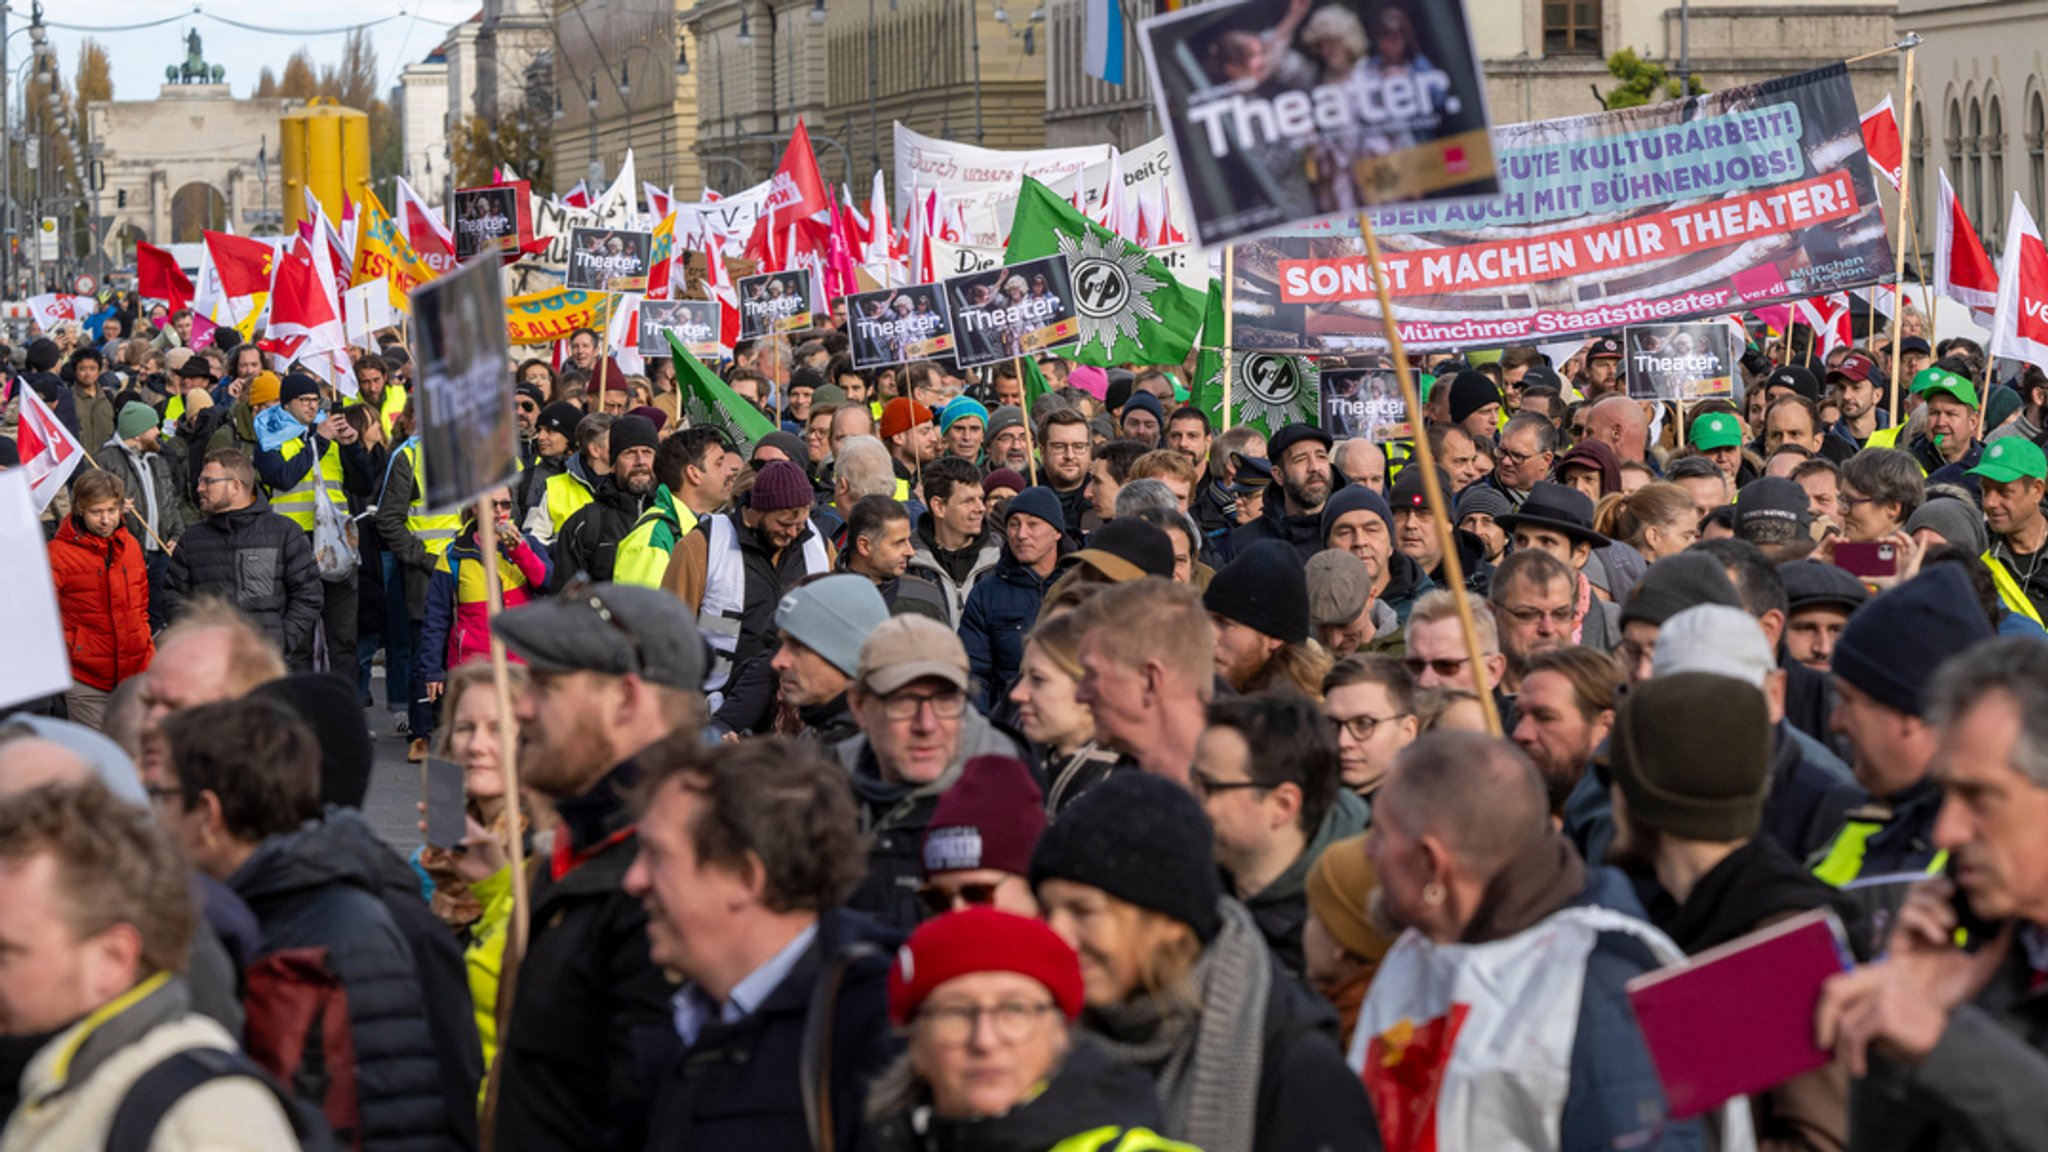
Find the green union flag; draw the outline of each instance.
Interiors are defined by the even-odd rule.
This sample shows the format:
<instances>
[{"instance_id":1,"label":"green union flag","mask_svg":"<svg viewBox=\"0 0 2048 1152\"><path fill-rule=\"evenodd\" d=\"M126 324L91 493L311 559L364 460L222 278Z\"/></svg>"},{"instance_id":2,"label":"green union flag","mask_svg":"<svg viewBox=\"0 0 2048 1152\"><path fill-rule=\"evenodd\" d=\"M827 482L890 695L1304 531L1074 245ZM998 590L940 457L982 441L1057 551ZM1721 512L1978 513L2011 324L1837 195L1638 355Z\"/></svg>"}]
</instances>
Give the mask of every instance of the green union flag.
<instances>
[{"instance_id":1,"label":"green union flag","mask_svg":"<svg viewBox=\"0 0 2048 1152\"><path fill-rule=\"evenodd\" d=\"M1079 344L1061 350L1064 358L1095 366L1181 364L1194 346L1203 324L1201 296L1183 287L1168 268L1142 248L1092 222L1037 180L1024 176L1004 262L1013 263L1062 254L1068 258L1081 337Z\"/></svg>"},{"instance_id":2,"label":"green union flag","mask_svg":"<svg viewBox=\"0 0 2048 1152\"><path fill-rule=\"evenodd\" d=\"M1319 423L1320 383L1316 361L1309 357L1260 351L1231 351L1225 340L1223 291L1220 280L1210 280L1190 400L1209 417L1213 429L1251 425L1268 434L1289 423ZM1232 364L1229 415L1224 412L1224 367L1227 356Z\"/></svg>"},{"instance_id":3,"label":"green union flag","mask_svg":"<svg viewBox=\"0 0 2048 1152\"><path fill-rule=\"evenodd\" d=\"M736 393L691 353L671 331L667 335L672 348L683 412L692 427L717 427L746 455L750 456L755 443L776 429L775 423Z\"/></svg>"}]
</instances>

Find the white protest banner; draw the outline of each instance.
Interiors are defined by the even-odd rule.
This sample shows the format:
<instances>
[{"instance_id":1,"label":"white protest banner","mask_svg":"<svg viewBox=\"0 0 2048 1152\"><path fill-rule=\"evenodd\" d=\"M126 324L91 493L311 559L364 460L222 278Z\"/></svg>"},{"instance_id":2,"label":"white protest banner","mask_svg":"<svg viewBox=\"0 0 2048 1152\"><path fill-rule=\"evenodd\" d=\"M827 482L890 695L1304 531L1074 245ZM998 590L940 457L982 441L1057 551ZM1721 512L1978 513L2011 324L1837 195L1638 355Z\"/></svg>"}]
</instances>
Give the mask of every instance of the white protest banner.
<instances>
[{"instance_id":1,"label":"white protest banner","mask_svg":"<svg viewBox=\"0 0 2048 1152\"><path fill-rule=\"evenodd\" d=\"M714 236L721 240L723 255L736 259L743 255L746 242L753 232L760 213L766 203L772 182L763 182L740 192L717 199L691 204L673 202L672 209L676 215L676 246L678 250L703 248L703 237Z\"/></svg>"},{"instance_id":2,"label":"white protest banner","mask_svg":"<svg viewBox=\"0 0 2048 1152\"><path fill-rule=\"evenodd\" d=\"M956 244L933 238L929 242L934 275L941 279L999 267L1004 263L1005 251L1003 247L988 247Z\"/></svg>"},{"instance_id":3,"label":"white protest banner","mask_svg":"<svg viewBox=\"0 0 2048 1152\"><path fill-rule=\"evenodd\" d=\"M390 304L388 289L380 282L368 282L348 289L343 295L345 329L348 343L371 352L378 351L377 331L400 326L399 314Z\"/></svg>"},{"instance_id":4,"label":"white protest banner","mask_svg":"<svg viewBox=\"0 0 2048 1152\"><path fill-rule=\"evenodd\" d=\"M0 474L0 586L9 589L8 608L0 625L0 644L4 644L9 658L0 662L0 709L69 689L72 679L51 569L28 474L17 468Z\"/></svg>"},{"instance_id":5,"label":"white protest banner","mask_svg":"<svg viewBox=\"0 0 2048 1152\"><path fill-rule=\"evenodd\" d=\"M417 368L414 397L418 409L425 502L434 513L455 511L511 478L518 472L518 441L513 380L508 368L507 331L497 256L487 253L457 271L421 285L410 294L412 355Z\"/></svg>"},{"instance_id":6,"label":"white protest banner","mask_svg":"<svg viewBox=\"0 0 2048 1152\"><path fill-rule=\"evenodd\" d=\"M1090 165L1107 164L1113 151L1109 145L1018 151L996 150L927 137L898 123L894 124L896 218L905 219L915 196L937 190L944 205L960 205L974 243L1000 246L1004 238L995 208L1004 201L1016 201L1022 176L1027 175L1047 183L1077 174Z\"/></svg>"}]
</instances>

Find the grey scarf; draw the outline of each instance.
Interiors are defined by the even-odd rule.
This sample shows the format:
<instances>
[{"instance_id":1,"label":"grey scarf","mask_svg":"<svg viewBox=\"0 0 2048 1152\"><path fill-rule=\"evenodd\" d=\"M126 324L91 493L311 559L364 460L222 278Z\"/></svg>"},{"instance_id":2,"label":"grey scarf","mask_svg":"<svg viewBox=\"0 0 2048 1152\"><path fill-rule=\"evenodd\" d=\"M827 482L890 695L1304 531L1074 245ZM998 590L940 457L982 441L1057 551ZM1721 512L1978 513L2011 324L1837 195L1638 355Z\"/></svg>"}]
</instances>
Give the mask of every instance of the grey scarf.
<instances>
[{"instance_id":1,"label":"grey scarf","mask_svg":"<svg viewBox=\"0 0 2048 1152\"><path fill-rule=\"evenodd\" d=\"M1263 1030L1271 979L1270 957L1251 915L1237 900L1224 896L1219 902L1223 928L1184 978L1182 987L1162 995L1088 1011L1085 1020L1117 1060L1154 1073L1167 1135L1209 1152L1252 1152L1263 1051Z\"/></svg>"}]
</instances>

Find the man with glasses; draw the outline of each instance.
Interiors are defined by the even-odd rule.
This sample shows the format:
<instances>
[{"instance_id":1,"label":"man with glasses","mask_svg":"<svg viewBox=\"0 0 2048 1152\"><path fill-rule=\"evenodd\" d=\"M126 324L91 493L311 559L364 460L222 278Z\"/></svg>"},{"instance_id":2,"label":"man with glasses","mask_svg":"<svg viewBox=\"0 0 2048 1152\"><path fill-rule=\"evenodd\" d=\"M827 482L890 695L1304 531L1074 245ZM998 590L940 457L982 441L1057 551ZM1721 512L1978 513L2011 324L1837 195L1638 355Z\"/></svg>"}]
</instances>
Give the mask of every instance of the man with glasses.
<instances>
[{"instance_id":1,"label":"man with glasses","mask_svg":"<svg viewBox=\"0 0 2048 1152\"><path fill-rule=\"evenodd\" d=\"M1208 726L1198 741L1190 779L1214 828L1216 857L1236 896L1249 910L1269 948L1293 974L1303 972L1302 930L1307 917L1306 878L1327 845L1365 830L1368 806L1356 793L1341 787L1337 745L1326 719L1304 695L1264 693L1212 702L1208 709Z\"/></svg>"},{"instance_id":2,"label":"man with glasses","mask_svg":"<svg viewBox=\"0 0 2048 1152\"><path fill-rule=\"evenodd\" d=\"M1508 498L1511 508L1519 508L1537 482L1547 479L1556 458L1557 429L1549 420L1535 413L1522 413L1510 419L1501 433L1498 450L1499 462L1489 482Z\"/></svg>"},{"instance_id":3,"label":"man with glasses","mask_svg":"<svg viewBox=\"0 0 2048 1152\"><path fill-rule=\"evenodd\" d=\"M1495 615L1486 602L1471 602L1470 609L1481 647L1482 664L1476 669L1468 652L1455 601L1448 589L1435 589L1419 599L1408 621L1405 666L1419 688L1459 689L1470 692L1496 692L1504 723L1507 718L1506 701L1498 699L1498 691L1505 674L1508 660L1501 654Z\"/></svg>"},{"instance_id":4,"label":"man with glasses","mask_svg":"<svg viewBox=\"0 0 2048 1152\"><path fill-rule=\"evenodd\" d=\"M637 1034L671 1025L673 988L662 970L673 958L649 959L649 910L663 906L627 892L624 879L639 853L631 797L647 774L643 756L665 764L668 753L650 753L656 745L693 746L703 721L702 683L710 660L706 643L677 599L658 590L603 584L570 586L559 595L504 612L492 623L495 634L530 668L530 683L514 704L521 733L521 783L553 802L560 816L552 858L542 861L532 891L529 945L518 973L515 1006L501 1053L497 1146L504 1150L644 1147L648 1099L633 1068Z\"/></svg>"},{"instance_id":5,"label":"man with glasses","mask_svg":"<svg viewBox=\"0 0 2048 1152\"><path fill-rule=\"evenodd\" d=\"M175 622L186 603L197 596L216 596L237 608L281 647L292 671L306 671L312 668L314 631L321 618L325 592L313 555L309 534L289 519L274 512L258 492L255 470L247 456L234 448L210 452L197 483L199 506L207 518L187 528L168 564L161 590L166 618Z\"/></svg>"},{"instance_id":6,"label":"man with glasses","mask_svg":"<svg viewBox=\"0 0 2048 1152\"><path fill-rule=\"evenodd\" d=\"M1040 426L1039 449L1043 459L1040 480L1058 499L1066 523L1078 526L1091 507L1088 497L1089 480L1093 462L1092 440L1087 420L1078 410L1060 409L1046 414ZM999 419L992 423L992 433L1001 424Z\"/></svg>"},{"instance_id":7,"label":"man with glasses","mask_svg":"<svg viewBox=\"0 0 2048 1152\"><path fill-rule=\"evenodd\" d=\"M1507 668L1502 683L1503 691L1511 697L1522 690L1523 679L1536 656L1572 645L1577 618L1575 573L1550 553L1533 548L1515 552L1504 562L1488 595L1498 625Z\"/></svg>"},{"instance_id":8,"label":"man with glasses","mask_svg":"<svg viewBox=\"0 0 2048 1152\"><path fill-rule=\"evenodd\" d=\"M1619 612L1612 602L1593 596L1585 569L1598 550L1607 548L1613 542L1593 529L1594 503L1585 493L1568 486L1545 481L1537 483L1516 513L1499 518L1498 525L1509 533L1515 555L1538 550L1556 558L1569 569L1574 618L1569 629L1569 641L1605 651L1610 650L1620 641Z\"/></svg>"},{"instance_id":9,"label":"man with glasses","mask_svg":"<svg viewBox=\"0 0 2048 1152\"><path fill-rule=\"evenodd\" d=\"M1333 667L1323 684L1323 712L1336 737L1340 778L1344 787L1369 801L1384 779L1399 752L1419 736L1419 723L1414 704L1415 682L1399 658L1387 654L1367 653L1346 658Z\"/></svg>"},{"instance_id":10,"label":"man with glasses","mask_svg":"<svg viewBox=\"0 0 2048 1152\"><path fill-rule=\"evenodd\" d=\"M990 723L968 703L969 670L966 650L953 632L930 618L908 615L891 618L872 630L860 647L857 670L847 698L861 733L837 745L836 756L850 774L869 844L867 875L848 903L907 930L924 916L917 894L922 878L922 842L941 798L961 780L967 761L982 755L1020 756L1020 743Z\"/></svg>"}]
</instances>

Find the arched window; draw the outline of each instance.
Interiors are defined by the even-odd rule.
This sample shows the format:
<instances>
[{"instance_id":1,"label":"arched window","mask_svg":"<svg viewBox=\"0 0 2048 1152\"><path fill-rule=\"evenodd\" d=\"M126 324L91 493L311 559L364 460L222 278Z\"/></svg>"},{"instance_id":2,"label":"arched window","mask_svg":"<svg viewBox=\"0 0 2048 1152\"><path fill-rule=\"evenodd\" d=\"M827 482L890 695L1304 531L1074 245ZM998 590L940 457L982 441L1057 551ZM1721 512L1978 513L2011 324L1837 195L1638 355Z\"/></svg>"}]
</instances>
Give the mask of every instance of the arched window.
<instances>
[{"instance_id":1,"label":"arched window","mask_svg":"<svg viewBox=\"0 0 2048 1152\"><path fill-rule=\"evenodd\" d=\"M2002 105L1994 93L1988 98L1984 142L1988 186L1986 219L1982 227L1989 236L2002 238L2004 234L2003 217L2009 202L2004 169L2004 133Z\"/></svg>"},{"instance_id":2,"label":"arched window","mask_svg":"<svg viewBox=\"0 0 2048 1152\"><path fill-rule=\"evenodd\" d=\"M2038 213L2048 210L2048 103L2037 89L2030 98L2027 116L2026 140L2029 157L2031 202L2032 209Z\"/></svg>"},{"instance_id":3,"label":"arched window","mask_svg":"<svg viewBox=\"0 0 2048 1152\"><path fill-rule=\"evenodd\" d=\"M1948 108L1944 136L1947 158L1947 169L1952 183L1962 186L1961 195L1966 199L1968 194L1964 158L1963 123L1960 103L1952 101Z\"/></svg>"},{"instance_id":4,"label":"arched window","mask_svg":"<svg viewBox=\"0 0 2048 1152\"><path fill-rule=\"evenodd\" d=\"M1967 175L1965 185L1969 216L1982 238L1986 230L1986 216L1984 210L1983 155L1982 150L1982 104L1973 96L1967 114L1967 132L1964 138Z\"/></svg>"}]
</instances>

